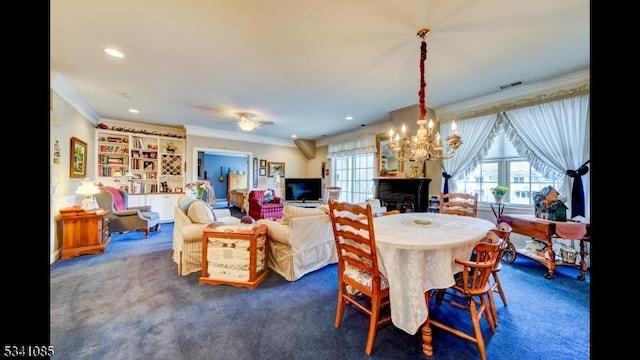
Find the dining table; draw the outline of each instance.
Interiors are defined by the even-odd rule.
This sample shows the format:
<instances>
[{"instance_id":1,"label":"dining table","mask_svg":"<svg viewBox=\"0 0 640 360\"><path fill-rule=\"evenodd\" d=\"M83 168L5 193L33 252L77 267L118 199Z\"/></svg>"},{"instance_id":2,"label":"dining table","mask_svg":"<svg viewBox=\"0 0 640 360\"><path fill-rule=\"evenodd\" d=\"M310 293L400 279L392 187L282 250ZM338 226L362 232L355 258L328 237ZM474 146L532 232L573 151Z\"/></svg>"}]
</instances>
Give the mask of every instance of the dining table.
<instances>
[{"instance_id":1,"label":"dining table","mask_svg":"<svg viewBox=\"0 0 640 360\"><path fill-rule=\"evenodd\" d=\"M463 269L454 262L456 258L468 259L471 255L474 245L485 237L486 233L496 225L491 221L475 217L423 212L412 212L374 218L374 228L380 271L388 280L390 297L392 322L394 326L412 335L421 329L422 347L423 353L429 357L433 355L431 332L428 322L429 290L448 288L455 283L454 274Z\"/></svg>"}]
</instances>

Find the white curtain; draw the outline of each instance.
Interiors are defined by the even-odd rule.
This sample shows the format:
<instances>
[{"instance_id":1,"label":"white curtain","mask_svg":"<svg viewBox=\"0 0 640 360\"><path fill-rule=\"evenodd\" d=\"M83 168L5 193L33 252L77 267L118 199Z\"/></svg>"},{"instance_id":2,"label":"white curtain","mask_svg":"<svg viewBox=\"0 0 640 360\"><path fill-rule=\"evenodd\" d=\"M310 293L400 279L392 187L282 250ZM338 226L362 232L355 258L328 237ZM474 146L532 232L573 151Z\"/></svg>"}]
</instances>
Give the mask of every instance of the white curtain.
<instances>
[{"instance_id":1,"label":"white curtain","mask_svg":"<svg viewBox=\"0 0 640 360\"><path fill-rule=\"evenodd\" d=\"M538 171L550 178L563 179L563 185L558 191L567 198L567 206L571 209L571 192L572 178L566 175L567 170L576 170L590 160L590 133L589 94L512 110L505 112L506 119L510 126L506 126L506 133L520 154L526 157L530 164ZM589 219L589 173L582 177L582 181L585 197L585 217Z\"/></svg>"},{"instance_id":2,"label":"white curtain","mask_svg":"<svg viewBox=\"0 0 640 360\"><path fill-rule=\"evenodd\" d=\"M445 171L453 178L463 178L479 164L486 155L496 133L496 124L498 117L498 113L489 115L457 121L458 132L462 139L463 145L458 148L456 155L449 159L442 161L442 165ZM445 141L446 137L452 134L450 123L440 123L441 140ZM455 192L456 188L455 182L449 182L449 192Z\"/></svg>"},{"instance_id":3,"label":"white curtain","mask_svg":"<svg viewBox=\"0 0 640 360\"><path fill-rule=\"evenodd\" d=\"M376 143L376 138L375 134L365 134L359 135L353 138L350 138L328 144L328 158L334 158L340 156L344 156L368 153L373 153L377 152Z\"/></svg>"}]
</instances>

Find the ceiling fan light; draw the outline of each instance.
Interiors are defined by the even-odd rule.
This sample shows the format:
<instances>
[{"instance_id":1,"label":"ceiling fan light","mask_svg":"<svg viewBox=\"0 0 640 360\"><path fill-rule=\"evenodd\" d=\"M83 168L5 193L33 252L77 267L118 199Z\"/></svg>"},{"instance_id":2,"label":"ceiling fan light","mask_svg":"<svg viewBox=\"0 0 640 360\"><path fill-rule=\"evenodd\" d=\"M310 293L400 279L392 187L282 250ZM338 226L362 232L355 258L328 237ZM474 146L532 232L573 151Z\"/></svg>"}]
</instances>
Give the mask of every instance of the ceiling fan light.
<instances>
[{"instance_id":1,"label":"ceiling fan light","mask_svg":"<svg viewBox=\"0 0 640 360\"><path fill-rule=\"evenodd\" d=\"M251 131L256 128L257 124L254 122L246 118L241 116L241 118L239 124L240 129L244 130L245 131Z\"/></svg>"}]
</instances>

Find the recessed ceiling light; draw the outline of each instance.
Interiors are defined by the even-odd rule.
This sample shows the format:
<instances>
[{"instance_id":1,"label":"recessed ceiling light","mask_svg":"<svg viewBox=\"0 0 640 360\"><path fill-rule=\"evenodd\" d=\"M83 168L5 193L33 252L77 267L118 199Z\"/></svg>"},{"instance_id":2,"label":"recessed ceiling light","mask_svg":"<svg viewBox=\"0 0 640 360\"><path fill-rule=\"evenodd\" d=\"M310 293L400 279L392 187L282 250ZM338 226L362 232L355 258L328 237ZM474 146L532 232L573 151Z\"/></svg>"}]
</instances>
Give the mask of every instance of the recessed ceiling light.
<instances>
[{"instance_id":1,"label":"recessed ceiling light","mask_svg":"<svg viewBox=\"0 0 640 360\"><path fill-rule=\"evenodd\" d=\"M133 113L138 114L139 112L139 110L135 109L132 108L132 109L127 110L131 113Z\"/></svg>"},{"instance_id":2,"label":"recessed ceiling light","mask_svg":"<svg viewBox=\"0 0 640 360\"><path fill-rule=\"evenodd\" d=\"M104 52L111 56L119 58L123 58L125 56L123 53L116 49L112 48L104 48Z\"/></svg>"},{"instance_id":3,"label":"recessed ceiling light","mask_svg":"<svg viewBox=\"0 0 640 360\"><path fill-rule=\"evenodd\" d=\"M349 121L353 120L353 116L348 116L344 118L346 119L345 120Z\"/></svg>"}]
</instances>

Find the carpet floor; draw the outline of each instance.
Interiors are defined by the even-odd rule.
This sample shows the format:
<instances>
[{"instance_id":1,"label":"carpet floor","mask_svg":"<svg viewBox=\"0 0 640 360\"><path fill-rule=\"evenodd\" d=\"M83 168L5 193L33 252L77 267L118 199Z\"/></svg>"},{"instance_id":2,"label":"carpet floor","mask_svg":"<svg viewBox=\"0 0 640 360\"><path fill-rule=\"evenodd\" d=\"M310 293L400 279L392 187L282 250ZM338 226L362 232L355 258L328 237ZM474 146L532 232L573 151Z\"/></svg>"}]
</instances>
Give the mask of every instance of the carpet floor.
<instances>
[{"instance_id":1,"label":"carpet floor","mask_svg":"<svg viewBox=\"0 0 640 360\"><path fill-rule=\"evenodd\" d=\"M50 266L50 344L56 348L54 359L218 359L222 360L289 359L427 359L421 352L421 338L388 325L379 330L373 356L364 355L368 318L353 308L347 308L341 328L335 329L334 323L337 288L336 266L332 264L291 283L272 271L258 288L251 290L223 285L202 285L198 283L199 273L178 277L176 264L171 261L173 224L163 224L159 232L152 232L148 240L142 232L114 235L106 253L101 255L86 255L56 262ZM552 280L543 278L545 267L520 255L513 264L504 264L500 276L507 295L508 306L504 306L496 295L500 322L495 333L491 333L485 319L481 321L488 359L589 359L591 355L590 312L590 273L584 282L576 279L577 269L561 266ZM433 333L434 359L479 359L476 345L434 328ZM448 320L471 323L467 315L448 314Z\"/></svg>"}]
</instances>

